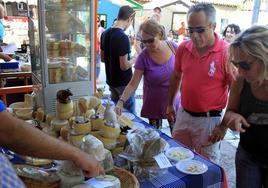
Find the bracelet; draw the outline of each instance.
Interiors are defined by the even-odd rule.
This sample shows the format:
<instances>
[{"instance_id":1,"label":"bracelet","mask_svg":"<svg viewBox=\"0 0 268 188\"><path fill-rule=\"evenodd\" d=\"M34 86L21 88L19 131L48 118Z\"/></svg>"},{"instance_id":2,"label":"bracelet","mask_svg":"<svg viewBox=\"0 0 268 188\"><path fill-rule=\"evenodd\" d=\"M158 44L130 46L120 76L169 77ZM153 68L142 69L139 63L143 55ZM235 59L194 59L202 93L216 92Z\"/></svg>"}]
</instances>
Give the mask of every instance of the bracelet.
<instances>
[{"instance_id":1,"label":"bracelet","mask_svg":"<svg viewBox=\"0 0 268 188\"><path fill-rule=\"evenodd\" d=\"M121 98L117 101L121 101L124 105L125 101Z\"/></svg>"}]
</instances>

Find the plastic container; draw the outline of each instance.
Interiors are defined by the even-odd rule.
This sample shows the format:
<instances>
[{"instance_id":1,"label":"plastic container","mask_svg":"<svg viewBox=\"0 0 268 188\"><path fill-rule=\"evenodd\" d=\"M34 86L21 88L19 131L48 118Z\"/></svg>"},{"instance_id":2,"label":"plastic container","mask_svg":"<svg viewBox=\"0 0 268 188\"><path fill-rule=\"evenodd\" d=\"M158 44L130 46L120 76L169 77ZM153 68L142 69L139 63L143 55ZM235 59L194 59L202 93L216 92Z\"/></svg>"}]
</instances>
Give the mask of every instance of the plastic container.
<instances>
[{"instance_id":1,"label":"plastic container","mask_svg":"<svg viewBox=\"0 0 268 188\"><path fill-rule=\"evenodd\" d=\"M0 63L0 66L1 72L6 72L15 71L19 69L19 62L2 62L4 63Z\"/></svg>"}]
</instances>

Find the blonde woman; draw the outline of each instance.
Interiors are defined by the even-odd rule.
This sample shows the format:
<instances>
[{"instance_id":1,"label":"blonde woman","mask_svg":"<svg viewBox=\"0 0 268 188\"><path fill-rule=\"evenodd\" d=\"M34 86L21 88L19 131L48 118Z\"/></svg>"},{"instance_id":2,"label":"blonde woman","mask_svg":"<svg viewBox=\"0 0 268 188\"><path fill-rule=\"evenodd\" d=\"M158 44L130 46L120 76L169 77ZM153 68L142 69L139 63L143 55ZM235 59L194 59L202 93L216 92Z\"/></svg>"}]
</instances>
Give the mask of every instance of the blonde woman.
<instances>
[{"instance_id":1,"label":"blonde woman","mask_svg":"<svg viewBox=\"0 0 268 188\"><path fill-rule=\"evenodd\" d=\"M235 164L236 164L236 179L237 188L253 188L268 187L268 104L268 27L262 26L253 26L246 30L231 43L229 49L230 58L230 63L238 68L238 76L233 82L231 90L226 113L224 117L222 125L214 130L211 139L214 142L222 139L228 127L235 131L240 131L240 142L236 154Z\"/></svg>"},{"instance_id":2,"label":"blonde woman","mask_svg":"<svg viewBox=\"0 0 268 188\"><path fill-rule=\"evenodd\" d=\"M145 47L138 57L135 65L135 69L134 74L131 80L124 91L121 97L116 106L116 110L117 114L121 114L124 102L126 101L137 88L140 82L142 77L144 77L143 96L143 104L141 114L141 116L149 119L149 123L157 128L161 128L162 123L162 119L166 119L166 107L168 96L169 80L174 67L175 57L175 52L177 48L176 44L172 42L163 40L164 36L162 26L158 24L155 20L150 19L141 24L140 29L141 36L142 38L141 42L145 45ZM173 122L169 121L171 131L173 127ZM175 104L178 104L178 97Z\"/></svg>"}]
</instances>

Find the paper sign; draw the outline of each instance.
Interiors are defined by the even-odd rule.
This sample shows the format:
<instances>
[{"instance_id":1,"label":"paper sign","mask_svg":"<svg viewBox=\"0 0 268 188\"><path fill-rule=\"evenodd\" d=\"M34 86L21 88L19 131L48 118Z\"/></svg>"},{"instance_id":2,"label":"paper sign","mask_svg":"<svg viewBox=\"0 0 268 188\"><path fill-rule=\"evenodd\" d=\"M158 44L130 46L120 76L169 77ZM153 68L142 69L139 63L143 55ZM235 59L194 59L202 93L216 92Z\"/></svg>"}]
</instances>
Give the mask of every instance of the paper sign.
<instances>
[{"instance_id":1,"label":"paper sign","mask_svg":"<svg viewBox=\"0 0 268 188\"><path fill-rule=\"evenodd\" d=\"M18 49L17 48L15 43L9 43L11 44L1 46L1 47L3 51L3 53L11 54L16 53L14 52Z\"/></svg>"},{"instance_id":2,"label":"paper sign","mask_svg":"<svg viewBox=\"0 0 268 188\"><path fill-rule=\"evenodd\" d=\"M161 169L171 167L172 165L169 160L164 153L161 153L155 156L154 157L154 158L156 161L158 165Z\"/></svg>"}]
</instances>

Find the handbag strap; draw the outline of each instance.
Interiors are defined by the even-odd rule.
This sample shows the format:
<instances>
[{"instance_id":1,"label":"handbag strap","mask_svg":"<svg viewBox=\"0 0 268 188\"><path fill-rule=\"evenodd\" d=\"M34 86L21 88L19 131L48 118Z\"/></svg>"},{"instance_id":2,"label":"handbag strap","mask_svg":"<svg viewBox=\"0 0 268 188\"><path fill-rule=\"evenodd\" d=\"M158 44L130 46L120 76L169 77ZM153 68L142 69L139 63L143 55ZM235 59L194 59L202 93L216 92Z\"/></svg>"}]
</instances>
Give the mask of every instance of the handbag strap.
<instances>
[{"instance_id":1,"label":"handbag strap","mask_svg":"<svg viewBox=\"0 0 268 188\"><path fill-rule=\"evenodd\" d=\"M170 49L175 56L176 52L172 43L170 42L172 41L166 41L167 44Z\"/></svg>"}]
</instances>

